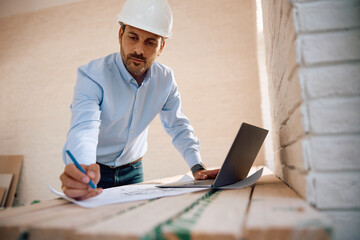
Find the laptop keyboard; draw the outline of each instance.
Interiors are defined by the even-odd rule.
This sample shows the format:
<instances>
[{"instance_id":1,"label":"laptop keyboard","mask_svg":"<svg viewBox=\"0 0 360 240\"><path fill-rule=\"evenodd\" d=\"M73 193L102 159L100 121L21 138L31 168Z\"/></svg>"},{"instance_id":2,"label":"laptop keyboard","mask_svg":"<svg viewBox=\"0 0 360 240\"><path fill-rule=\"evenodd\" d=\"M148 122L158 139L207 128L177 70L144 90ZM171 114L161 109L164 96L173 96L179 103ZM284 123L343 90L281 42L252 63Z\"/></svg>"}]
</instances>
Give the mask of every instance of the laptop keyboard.
<instances>
[{"instance_id":1,"label":"laptop keyboard","mask_svg":"<svg viewBox=\"0 0 360 240\"><path fill-rule=\"evenodd\" d=\"M181 184L186 186L189 185L212 185L214 181L214 179L209 179L205 180L196 180L189 182L185 182L187 183Z\"/></svg>"}]
</instances>

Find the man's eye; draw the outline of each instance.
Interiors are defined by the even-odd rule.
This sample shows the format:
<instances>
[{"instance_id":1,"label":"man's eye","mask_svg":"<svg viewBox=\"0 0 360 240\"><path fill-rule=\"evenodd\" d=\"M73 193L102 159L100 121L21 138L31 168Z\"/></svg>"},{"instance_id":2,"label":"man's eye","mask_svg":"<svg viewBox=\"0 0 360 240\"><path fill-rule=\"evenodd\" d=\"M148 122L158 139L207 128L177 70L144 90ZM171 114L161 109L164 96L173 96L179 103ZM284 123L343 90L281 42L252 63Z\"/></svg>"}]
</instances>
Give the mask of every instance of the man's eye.
<instances>
[{"instance_id":1,"label":"man's eye","mask_svg":"<svg viewBox=\"0 0 360 240\"><path fill-rule=\"evenodd\" d=\"M148 45L152 46L156 44L156 42L152 41L148 41Z\"/></svg>"},{"instance_id":2,"label":"man's eye","mask_svg":"<svg viewBox=\"0 0 360 240\"><path fill-rule=\"evenodd\" d=\"M134 36L130 36L128 37L132 40L136 40L136 37Z\"/></svg>"}]
</instances>

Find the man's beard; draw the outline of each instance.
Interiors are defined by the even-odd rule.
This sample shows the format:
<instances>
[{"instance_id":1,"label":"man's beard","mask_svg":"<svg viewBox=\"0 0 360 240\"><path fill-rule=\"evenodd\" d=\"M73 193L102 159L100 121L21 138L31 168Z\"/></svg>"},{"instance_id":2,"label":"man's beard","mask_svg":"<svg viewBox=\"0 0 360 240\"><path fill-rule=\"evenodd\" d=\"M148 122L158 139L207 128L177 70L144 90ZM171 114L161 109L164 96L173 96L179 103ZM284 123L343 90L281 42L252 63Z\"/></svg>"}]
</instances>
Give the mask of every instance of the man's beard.
<instances>
[{"instance_id":1,"label":"man's beard","mask_svg":"<svg viewBox=\"0 0 360 240\"><path fill-rule=\"evenodd\" d=\"M136 76L140 76L144 74L148 68L150 66L147 66L147 59L141 54L139 55L135 53L131 54L129 54L126 56L124 64L129 73ZM133 62L134 61L130 58L134 58L142 60L144 62L139 63ZM139 66L142 65L141 67Z\"/></svg>"}]
</instances>

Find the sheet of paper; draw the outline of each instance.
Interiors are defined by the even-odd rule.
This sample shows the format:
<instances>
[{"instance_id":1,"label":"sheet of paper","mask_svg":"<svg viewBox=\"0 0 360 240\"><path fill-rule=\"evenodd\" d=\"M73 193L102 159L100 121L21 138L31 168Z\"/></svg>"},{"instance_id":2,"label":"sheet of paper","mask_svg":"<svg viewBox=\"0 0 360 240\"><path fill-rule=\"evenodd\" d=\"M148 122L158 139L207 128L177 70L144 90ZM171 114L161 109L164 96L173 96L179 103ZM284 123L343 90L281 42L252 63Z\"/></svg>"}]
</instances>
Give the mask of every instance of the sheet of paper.
<instances>
[{"instance_id":1,"label":"sheet of paper","mask_svg":"<svg viewBox=\"0 0 360 240\"><path fill-rule=\"evenodd\" d=\"M179 189L170 188L166 189L157 188L154 184L140 184L138 185L129 185L104 189L101 194L95 197L85 200L79 201L69 198L63 193L55 190L49 185L50 190L57 195L61 197L82 207L88 208L92 208L110 204L121 203L152 199L179 195L194 192L208 190L203 188Z\"/></svg>"},{"instance_id":2,"label":"sheet of paper","mask_svg":"<svg viewBox=\"0 0 360 240\"><path fill-rule=\"evenodd\" d=\"M223 187L219 187L219 189L239 189L243 188L248 187L256 183L259 178L261 177L263 170L263 168L262 168L257 171L243 180L233 184L224 186Z\"/></svg>"},{"instance_id":3,"label":"sheet of paper","mask_svg":"<svg viewBox=\"0 0 360 240\"><path fill-rule=\"evenodd\" d=\"M175 182L184 182L193 181L194 179L194 177L188 173L183 176L177 181Z\"/></svg>"}]
</instances>

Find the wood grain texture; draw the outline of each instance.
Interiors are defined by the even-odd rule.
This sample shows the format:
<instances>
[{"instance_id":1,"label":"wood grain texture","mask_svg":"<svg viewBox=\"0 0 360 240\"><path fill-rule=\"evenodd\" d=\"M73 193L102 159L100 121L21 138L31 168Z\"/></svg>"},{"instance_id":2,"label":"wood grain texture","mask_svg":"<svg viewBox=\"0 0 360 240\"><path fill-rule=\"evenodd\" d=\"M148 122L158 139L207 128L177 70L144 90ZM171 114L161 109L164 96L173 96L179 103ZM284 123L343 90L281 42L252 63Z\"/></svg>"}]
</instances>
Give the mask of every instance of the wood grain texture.
<instances>
[{"instance_id":1,"label":"wood grain texture","mask_svg":"<svg viewBox=\"0 0 360 240\"><path fill-rule=\"evenodd\" d=\"M144 236L151 236L157 233L155 227L162 223L167 221L183 211L195 201L203 196L205 193L202 191L199 192L172 197L164 198L152 201L140 208L136 208L128 212L100 222L91 226L78 229L74 234L72 239L82 240L83 239L102 239L106 240L117 239L138 239Z\"/></svg>"},{"instance_id":2,"label":"wood grain texture","mask_svg":"<svg viewBox=\"0 0 360 240\"><path fill-rule=\"evenodd\" d=\"M15 196L15 193L17 189L18 181L19 183L20 172L22 165L23 159L23 155L9 155L7 156L0 156L0 173L12 173L13 177L10 188L7 194L7 199L5 203L5 207L11 207L13 204Z\"/></svg>"},{"instance_id":3,"label":"wood grain texture","mask_svg":"<svg viewBox=\"0 0 360 240\"><path fill-rule=\"evenodd\" d=\"M37 223L33 225L29 228L29 232L30 240L45 240L50 239L55 240L59 240L72 238L75 231L79 229L84 228L95 225L105 220L113 218L126 212L131 211L137 208L141 208L142 206L147 204L150 201L140 201L136 202L128 203L121 204L109 205L93 209L89 209L81 208L77 206L74 208L78 209L72 214L58 217Z\"/></svg>"},{"instance_id":4,"label":"wood grain texture","mask_svg":"<svg viewBox=\"0 0 360 240\"><path fill-rule=\"evenodd\" d=\"M5 210L1 211L0 212L0 222L5 221L4 219L11 217L19 216L49 208L57 207L58 206L68 204L68 201L67 201L63 199L50 199L52 200L41 201L41 202L36 204L13 208L6 208Z\"/></svg>"},{"instance_id":5,"label":"wood grain texture","mask_svg":"<svg viewBox=\"0 0 360 240\"><path fill-rule=\"evenodd\" d=\"M203 239L239 239L244 237L243 226L246 216L247 209L250 199L251 187L238 190L227 190L219 191L213 199L204 199L204 203L196 205L189 213L184 213L184 216L180 216L176 219L168 227L164 229L166 239L177 239L179 236L202 240Z\"/></svg>"},{"instance_id":6,"label":"wood grain texture","mask_svg":"<svg viewBox=\"0 0 360 240\"><path fill-rule=\"evenodd\" d=\"M331 225L320 213L310 206L291 189L273 174L265 174L256 185L254 189L248 215L245 226L247 239L266 239L280 239L330 239L331 229Z\"/></svg>"}]
</instances>

